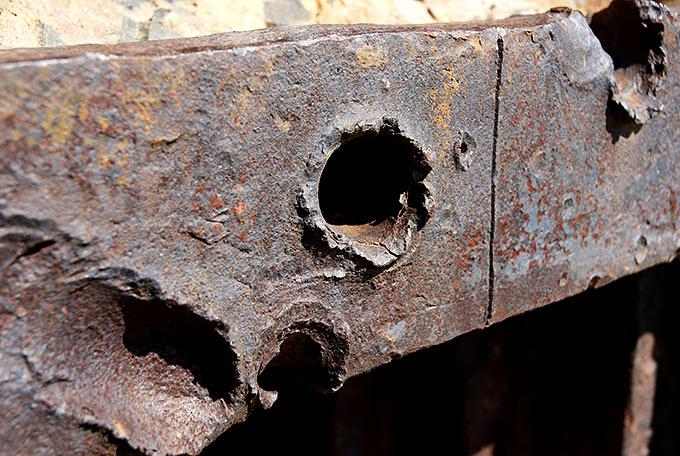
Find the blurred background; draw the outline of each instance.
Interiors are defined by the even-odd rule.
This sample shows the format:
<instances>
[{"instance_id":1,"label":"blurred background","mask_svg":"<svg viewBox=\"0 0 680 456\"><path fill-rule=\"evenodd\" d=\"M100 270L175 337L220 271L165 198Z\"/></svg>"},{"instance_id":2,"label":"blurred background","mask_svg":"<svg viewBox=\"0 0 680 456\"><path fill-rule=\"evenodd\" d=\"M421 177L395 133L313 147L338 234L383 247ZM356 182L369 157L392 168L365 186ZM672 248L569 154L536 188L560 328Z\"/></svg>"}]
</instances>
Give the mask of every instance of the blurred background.
<instances>
[{"instance_id":1,"label":"blurred background","mask_svg":"<svg viewBox=\"0 0 680 456\"><path fill-rule=\"evenodd\" d=\"M604 8L609 0L0 0L0 48L57 46L90 43L114 43L196 36L228 31L248 30L287 24L341 24L364 23L392 24L492 20L519 14L532 14L544 12L555 6L566 6L579 10L586 15Z\"/></svg>"}]
</instances>

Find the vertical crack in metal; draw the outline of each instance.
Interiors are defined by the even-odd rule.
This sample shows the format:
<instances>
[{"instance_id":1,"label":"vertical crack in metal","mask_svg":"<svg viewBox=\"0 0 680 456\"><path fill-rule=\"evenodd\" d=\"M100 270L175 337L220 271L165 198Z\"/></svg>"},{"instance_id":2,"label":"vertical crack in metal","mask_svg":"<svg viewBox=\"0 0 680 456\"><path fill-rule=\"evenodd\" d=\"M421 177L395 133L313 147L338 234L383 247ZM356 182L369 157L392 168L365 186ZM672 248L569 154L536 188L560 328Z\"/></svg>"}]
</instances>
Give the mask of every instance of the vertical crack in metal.
<instances>
[{"instance_id":1,"label":"vertical crack in metal","mask_svg":"<svg viewBox=\"0 0 680 456\"><path fill-rule=\"evenodd\" d=\"M500 93L502 81L503 51L504 42L502 36L497 39L498 49L497 76L495 94L494 120L492 150L491 183L491 192L490 196L491 200L489 240L489 267L488 300L484 327L488 326L492 316L495 281L494 260L494 244L495 228L496 206L496 197L495 193L496 187L496 163L500 98Z\"/></svg>"}]
</instances>

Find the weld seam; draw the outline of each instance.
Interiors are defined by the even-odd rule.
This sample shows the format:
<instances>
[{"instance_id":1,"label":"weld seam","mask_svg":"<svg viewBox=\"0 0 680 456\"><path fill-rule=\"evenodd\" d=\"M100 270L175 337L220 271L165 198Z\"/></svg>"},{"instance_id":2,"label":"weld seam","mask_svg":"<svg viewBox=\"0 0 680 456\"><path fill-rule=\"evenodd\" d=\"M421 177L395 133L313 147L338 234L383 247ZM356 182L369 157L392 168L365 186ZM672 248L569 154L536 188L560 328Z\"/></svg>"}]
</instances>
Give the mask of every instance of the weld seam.
<instances>
[{"instance_id":1,"label":"weld seam","mask_svg":"<svg viewBox=\"0 0 680 456\"><path fill-rule=\"evenodd\" d=\"M496 216L496 184L497 152L498 133L500 98L500 93L502 82L502 72L504 52L504 45L503 38L499 37L497 41L498 49L497 72L495 94L494 121L493 132L492 152L491 175L491 189L490 196L491 202L490 219L489 242L489 266L488 299L484 327L488 326L492 317L495 282L494 257L495 222Z\"/></svg>"}]
</instances>

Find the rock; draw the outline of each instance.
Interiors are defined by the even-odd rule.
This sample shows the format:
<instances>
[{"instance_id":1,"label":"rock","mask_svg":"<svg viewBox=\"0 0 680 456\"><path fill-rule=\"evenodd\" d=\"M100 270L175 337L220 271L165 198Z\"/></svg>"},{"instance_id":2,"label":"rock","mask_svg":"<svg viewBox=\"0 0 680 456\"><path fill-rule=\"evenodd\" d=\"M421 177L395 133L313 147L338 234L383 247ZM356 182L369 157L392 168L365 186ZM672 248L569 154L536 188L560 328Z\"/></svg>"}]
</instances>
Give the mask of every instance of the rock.
<instances>
[{"instance_id":1,"label":"rock","mask_svg":"<svg viewBox=\"0 0 680 456\"><path fill-rule=\"evenodd\" d=\"M390 24L445 22L495 19L517 14L531 14L545 11L557 5L578 9L587 14L601 9L608 4L609 0L462 0L458 1L444 0L229 0L80 0L0 0L0 48L23 47L45 47L89 43L113 43L206 35L220 32L256 29L274 25L327 23L346 24L367 23Z\"/></svg>"},{"instance_id":2,"label":"rock","mask_svg":"<svg viewBox=\"0 0 680 456\"><path fill-rule=\"evenodd\" d=\"M173 38L181 37L182 35L176 31L171 29L172 25L171 22L166 25L166 17L172 12L168 9L157 9L154 13L149 24L147 40L155 40Z\"/></svg>"},{"instance_id":3,"label":"rock","mask_svg":"<svg viewBox=\"0 0 680 456\"><path fill-rule=\"evenodd\" d=\"M41 47L50 47L61 46L65 44L61 39L56 29L51 25L40 22L38 22L37 25L39 32L39 43Z\"/></svg>"},{"instance_id":4,"label":"rock","mask_svg":"<svg viewBox=\"0 0 680 456\"><path fill-rule=\"evenodd\" d=\"M310 12L301 4L299 0L269 0L264 3L264 18L268 26L275 25L300 24L306 24L310 23L311 17Z\"/></svg>"}]
</instances>

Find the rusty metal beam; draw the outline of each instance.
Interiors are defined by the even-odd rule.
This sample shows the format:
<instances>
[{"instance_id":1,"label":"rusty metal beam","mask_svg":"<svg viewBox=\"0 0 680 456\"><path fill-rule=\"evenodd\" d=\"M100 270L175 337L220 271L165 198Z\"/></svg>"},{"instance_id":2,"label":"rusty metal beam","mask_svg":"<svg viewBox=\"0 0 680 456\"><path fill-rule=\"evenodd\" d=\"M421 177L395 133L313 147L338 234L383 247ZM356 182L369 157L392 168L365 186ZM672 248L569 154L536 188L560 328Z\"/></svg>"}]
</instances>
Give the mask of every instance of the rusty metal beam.
<instances>
[{"instance_id":1,"label":"rusty metal beam","mask_svg":"<svg viewBox=\"0 0 680 456\"><path fill-rule=\"evenodd\" d=\"M663 6L640 0L618 1L588 24L581 14L564 10L492 23L421 26L328 26L296 27L136 44L0 52L0 256L0 357L3 452L20 453L30 446L47 454L83 452L114 453L121 440L142 451L169 454L197 453L231 424L244 420L254 407L272 405L277 390L299 381L323 390L337 390L345 379L404 355L675 257L680 247L679 163L678 19ZM633 9L626 30L635 40L615 33L620 11Z\"/></svg>"}]
</instances>

